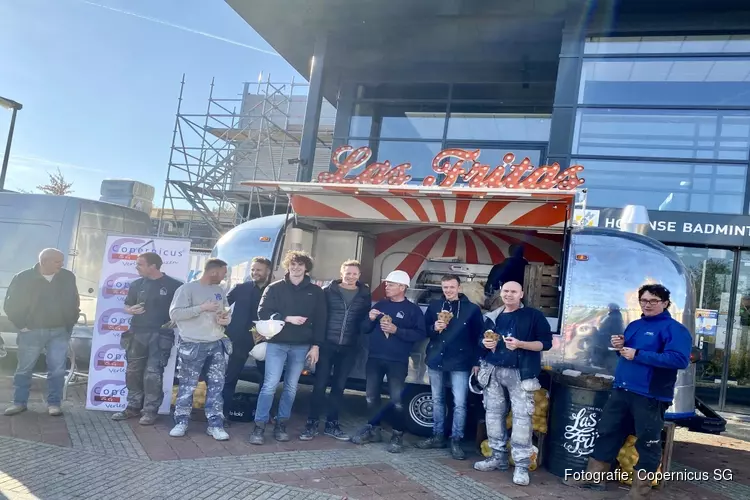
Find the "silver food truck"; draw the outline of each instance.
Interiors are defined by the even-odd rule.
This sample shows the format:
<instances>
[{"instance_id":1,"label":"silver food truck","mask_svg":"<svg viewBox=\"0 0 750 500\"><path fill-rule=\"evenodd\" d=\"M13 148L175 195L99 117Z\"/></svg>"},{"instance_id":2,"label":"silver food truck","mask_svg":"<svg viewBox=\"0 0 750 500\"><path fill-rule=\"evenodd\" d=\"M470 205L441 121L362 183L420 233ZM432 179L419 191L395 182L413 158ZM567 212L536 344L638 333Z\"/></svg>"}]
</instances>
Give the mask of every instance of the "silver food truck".
<instances>
[{"instance_id":1,"label":"silver food truck","mask_svg":"<svg viewBox=\"0 0 750 500\"><path fill-rule=\"evenodd\" d=\"M383 297L382 280L394 269L404 270L413 278L407 297L424 309L432 298L440 297L440 277L447 272L462 277L464 293L477 304L484 305L484 286L491 267L508 256L510 245L521 244L528 263L524 285L525 303L543 311L553 330L553 348L543 355L544 368L554 371L575 370L584 374L614 376L613 353L606 348L612 331L606 331L607 319L615 310L622 318L622 327L641 316L637 291L644 283L663 283L672 293L671 314L694 334L694 293L688 271L673 251L643 234L643 224L622 224L626 231L585 227L585 190L580 190L574 166L549 181L506 180L493 182L460 184L452 174L458 162L444 166L436 160L432 168L444 174L420 185L408 184L402 172L367 180L331 173L322 174L316 182L249 182L254 188L273 190L290 199L290 213L259 218L235 227L219 240L211 254L228 262L230 286L244 281L249 273L249 260L260 255L272 260L275 280L284 276L277 264L289 249L307 250L316 261L310 278L321 285L338 278L340 265L345 259L358 259L362 264L362 281L370 284L374 301ZM432 401L425 363L426 340L416 345L410 360L405 401L409 414L408 431L422 436L432 432ZM679 373L675 398L666 418L699 430L721 432L724 421L695 398L695 364ZM367 349L367 336L361 336L361 354L349 381L349 388L362 390ZM251 357L244 376L257 381L259 377ZM462 150L453 151L453 159L467 159ZM462 177L470 179L473 168Z\"/></svg>"},{"instance_id":2,"label":"silver food truck","mask_svg":"<svg viewBox=\"0 0 750 500\"><path fill-rule=\"evenodd\" d=\"M59 248L65 255L64 267L75 273L81 304L79 323L74 330L71 342L78 364L88 365L95 317L97 291L106 242L107 234L150 235L151 224L149 215L141 211L109 203L66 196L1 192L0 197L0 305L4 300L6 291L14 275L35 265L40 251L48 247ZM7 350L15 349L17 332L0 307L0 334Z\"/></svg>"}]
</instances>

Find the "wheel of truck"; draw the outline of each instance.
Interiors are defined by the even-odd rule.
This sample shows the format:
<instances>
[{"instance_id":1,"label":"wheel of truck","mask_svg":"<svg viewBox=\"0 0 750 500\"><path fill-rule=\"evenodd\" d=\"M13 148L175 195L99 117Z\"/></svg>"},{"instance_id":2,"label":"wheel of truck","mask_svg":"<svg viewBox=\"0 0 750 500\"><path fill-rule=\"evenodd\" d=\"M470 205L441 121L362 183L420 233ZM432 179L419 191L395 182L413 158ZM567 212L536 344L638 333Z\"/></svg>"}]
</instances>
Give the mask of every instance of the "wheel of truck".
<instances>
[{"instance_id":1,"label":"wheel of truck","mask_svg":"<svg viewBox=\"0 0 750 500\"><path fill-rule=\"evenodd\" d=\"M431 391L429 386L419 385L408 385L404 394L404 401L406 413L406 421L405 425L408 432L415 435L427 437L432 434L433 424L433 403Z\"/></svg>"}]
</instances>

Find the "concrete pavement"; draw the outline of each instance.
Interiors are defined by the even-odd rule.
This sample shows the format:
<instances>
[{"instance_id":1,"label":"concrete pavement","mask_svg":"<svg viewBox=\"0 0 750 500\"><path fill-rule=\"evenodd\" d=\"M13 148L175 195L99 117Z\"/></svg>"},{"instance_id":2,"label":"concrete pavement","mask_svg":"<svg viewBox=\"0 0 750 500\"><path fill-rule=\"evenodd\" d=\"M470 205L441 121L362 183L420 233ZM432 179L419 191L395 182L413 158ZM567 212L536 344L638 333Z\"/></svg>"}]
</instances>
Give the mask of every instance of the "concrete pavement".
<instances>
[{"instance_id":1,"label":"concrete pavement","mask_svg":"<svg viewBox=\"0 0 750 500\"><path fill-rule=\"evenodd\" d=\"M135 421L112 422L109 413L85 410L83 406L85 387L73 387L63 407L65 414L63 418L47 417L42 399L44 380L34 380L30 411L17 416L0 418L0 493L7 498L78 499L111 498L185 498L310 499L325 498L374 499L576 499L619 498L628 491L613 484L606 493L571 490L560 485L558 479L542 469L532 473L530 487L513 486L511 472L480 473L472 469L473 460L480 459L471 441L464 443L470 459L459 463L451 459L446 450L422 451L409 446L402 455L387 454L384 443L358 447L322 436L308 443L295 439L304 426L304 416L310 400L310 388L301 387L289 429L293 441L278 444L270 438L265 446L250 446L246 441L252 425L232 423L229 442L217 442L205 434L205 422L193 421L186 438L170 438L171 418L162 415L154 427L142 427ZM750 443L727 436L708 436L677 430L673 470L698 470L731 469L732 481L674 482L654 494L655 499L750 499ZM349 432L364 422L364 400L358 393L347 394L343 422ZM11 399L12 377L0 376L0 398L7 403ZM255 391L253 384L243 384L243 390Z\"/></svg>"}]
</instances>

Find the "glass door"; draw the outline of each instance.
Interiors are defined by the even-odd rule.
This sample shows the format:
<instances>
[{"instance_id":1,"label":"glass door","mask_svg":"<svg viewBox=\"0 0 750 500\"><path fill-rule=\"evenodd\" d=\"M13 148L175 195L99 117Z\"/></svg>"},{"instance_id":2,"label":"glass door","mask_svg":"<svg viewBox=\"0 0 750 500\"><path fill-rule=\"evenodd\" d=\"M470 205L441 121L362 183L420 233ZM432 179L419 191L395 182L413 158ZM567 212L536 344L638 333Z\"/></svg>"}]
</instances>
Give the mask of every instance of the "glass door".
<instances>
[{"instance_id":1,"label":"glass door","mask_svg":"<svg viewBox=\"0 0 750 500\"><path fill-rule=\"evenodd\" d=\"M696 365L696 396L715 409L719 408L726 349L730 303L730 294L734 261L734 253L728 250L708 248L673 247L690 272L696 294L696 344L701 350L702 358Z\"/></svg>"},{"instance_id":2,"label":"glass door","mask_svg":"<svg viewBox=\"0 0 750 500\"><path fill-rule=\"evenodd\" d=\"M742 251L740 255L740 262L737 281L737 298L734 310L734 318L729 341L730 345L727 372L725 399L722 409L731 412L750 414L750 251Z\"/></svg>"}]
</instances>

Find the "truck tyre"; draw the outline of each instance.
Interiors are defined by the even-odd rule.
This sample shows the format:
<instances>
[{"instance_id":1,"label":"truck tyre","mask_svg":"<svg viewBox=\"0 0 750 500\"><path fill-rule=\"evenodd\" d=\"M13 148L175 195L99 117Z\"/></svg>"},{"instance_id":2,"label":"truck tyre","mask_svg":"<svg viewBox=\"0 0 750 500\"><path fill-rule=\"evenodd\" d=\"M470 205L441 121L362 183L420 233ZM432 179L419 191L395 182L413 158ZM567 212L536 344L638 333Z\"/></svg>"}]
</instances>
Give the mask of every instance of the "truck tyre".
<instances>
[{"instance_id":1,"label":"truck tyre","mask_svg":"<svg viewBox=\"0 0 750 500\"><path fill-rule=\"evenodd\" d=\"M432 414L433 410L432 396L430 387L425 385L420 385L408 384L404 392L404 396L403 400L405 407L405 422L406 430L410 433L417 436L429 437L432 434L433 426Z\"/></svg>"}]
</instances>

